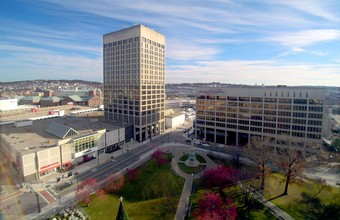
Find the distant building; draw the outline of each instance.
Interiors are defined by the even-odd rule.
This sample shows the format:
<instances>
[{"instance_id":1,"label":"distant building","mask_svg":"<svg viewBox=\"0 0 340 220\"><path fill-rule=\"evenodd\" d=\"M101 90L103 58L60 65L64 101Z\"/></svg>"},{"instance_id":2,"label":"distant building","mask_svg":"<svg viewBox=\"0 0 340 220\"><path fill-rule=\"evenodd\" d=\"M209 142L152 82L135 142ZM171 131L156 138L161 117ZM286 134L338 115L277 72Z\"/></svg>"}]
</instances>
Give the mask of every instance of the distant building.
<instances>
[{"instance_id":1,"label":"distant building","mask_svg":"<svg viewBox=\"0 0 340 220\"><path fill-rule=\"evenodd\" d=\"M59 106L60 104L60 98L58 97L42 97L40 100L40 106L43 107L55 106Z\"/></svg>"},{"instance_id":2,"label":"distant building","mask_svg":"<svg viewBox=\"0 0 340 220\"><path fill-rule=\"evenodd\" d=\"M27 96L21 99L20 100L20 105L39 105L40 103L40 101L41 97L39 96Z\"/></svg>"},{"instance_id":3,"label":"distant building","mask_svg":"<svg viewBox=\"0 0 340 220\"><path fill-rule=\"evenodd\" d=\"M52 94L55 96L57 96L61 98L65 97L72 96L76 95L80 97L87 97L93 95L97 94L96 93L96 91L91 89L92 90L81 90L75 89L77 90L66 90L56 91Z\"/></svg>"},{"instance_id":4,"label":"distant building","mask_svg":"<svg viewBox=\"0 0 340 220\"><path fill-rule=\"evenodd\" d=\"M132 27L103 35L103 59L104 61L103 66L104 72L103 76L104 82L104 95L105 119L134 125L134 139L139 142L143 141L156 134L164 132L165 123L164 120L164 109L165 87L164 81L165 73L165 37L157 32L142 25L137 25Z\"/></svg>"},{"instance_id":5,"label":"distant building","mask_svg":"<svg viewBox=\"0 0 340 220\"><path fill-rule=\"evenodd\" d=\"M85 105L85 102L84 101L80 96L76 95L72 95L68 96L61 100L61 104L63 105L67 105L69 103L73 103L73 105Z\"/></svg>"},{"instance_id":6,"label":"distant building","mask_svg":"<svg viewBox=\"0 0 340 220\"><path fill-rule=\"evenodd\" d=\"M13 110L17 108L17 102L18 102L16 98L12 99L0 99L0 111L4 111Z\"/></svg>"},{"instance_id":7,"label":"distant building","mask_svg":"<svg viewBox=\"0 0 340 220\"><path fill-rule=\"evenodd\" d=\"M235 146L243 146L247 144L252 136L271 137L276 147L282 147L283 139L289 139L292 145L296 146L300 149L310 152L314 152L319 150L322 142L322 135L329 133L329 124L326 110L324 105L325 95L325 90L321 88L293 87L277 86L279 87L236 87L203 89L198 92L196 104L197 107L195 129L195 135L205 140Z\"/></svg>"},{"instance_id":8,"label":"distant building","mask_svg":"<svg viewBox=\"0 0 340 220\"><path fill-rule=\"evenodd\" d=\"M93 96L89 96L85 98L83 98L83 100L86 106L93 106L97 107L103 104L103 99L102 99L99 97L95 95L91 95Z\"/></svg>"},{"instance_id":9,"label":"distant building","mask_svg":"<svg viewBox=\"0 0 340 220\"><path fill-rule=\"evenodd\" d=\"M46 90L44 91L43 92L43 97L52 97L53 95L53 91L51 90Z\"/></svg>"}]
</instances>

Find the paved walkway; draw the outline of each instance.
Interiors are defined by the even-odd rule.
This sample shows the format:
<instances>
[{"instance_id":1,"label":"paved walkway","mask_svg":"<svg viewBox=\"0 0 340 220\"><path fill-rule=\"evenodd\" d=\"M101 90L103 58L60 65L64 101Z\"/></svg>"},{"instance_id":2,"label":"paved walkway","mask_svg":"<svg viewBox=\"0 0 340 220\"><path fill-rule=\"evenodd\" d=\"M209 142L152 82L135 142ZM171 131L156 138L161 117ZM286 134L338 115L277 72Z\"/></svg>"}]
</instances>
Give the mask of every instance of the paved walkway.
<instances>
[{"instance_id":1,"label":"paved walkway","mask_svg":"<svg viewBox=\"0 0 340 220\"><path fill-rule=\"evenodd\" d=\"M172 168L176 173L184 178L185 178L185 182L177 209L175 217L175 220L182 220L185 218L187 207L189 204L189 198L191 195L193 179L197 179L201 177L203 172L194 175L192 174L184 173L178 166L178 162L180 158L181 157L189 152L190 152L191 148L187 145L170 143L171 147L169 145L168 150L173 150L174 152L174 157L171 162L172 166ZM198 154L201 155L206 161L206 169L210 169L216 166L216 164L209 158L204 154ZM175 145L177 146L172 146Z\"/></svg>"},{"instance_id":2,"label":"paved walkway","mask_svg":"<svg viewBox=\"0 0 340 220\"><path fill-rule=\"evenodd\" d=\"M254 194L257 200L267 207L272 213L275 217L279 219L290 220L294 220L294 218L292 217L284 211L278 207L274 204L264 198L259 192L255 192L255 194Z\"/></svg>"}]
</instances>

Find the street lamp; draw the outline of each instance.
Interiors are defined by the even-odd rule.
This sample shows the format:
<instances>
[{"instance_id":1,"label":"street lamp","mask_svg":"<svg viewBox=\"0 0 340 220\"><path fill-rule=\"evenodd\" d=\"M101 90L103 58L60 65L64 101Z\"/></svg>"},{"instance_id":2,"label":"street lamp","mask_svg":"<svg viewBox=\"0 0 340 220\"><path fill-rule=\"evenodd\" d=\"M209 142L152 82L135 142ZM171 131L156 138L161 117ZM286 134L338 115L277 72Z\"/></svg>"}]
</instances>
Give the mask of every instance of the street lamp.
<instances>
[{"instance_id":1,"label":"street lamp","mask_svg":"<svg viewBox=\"0 0 340 220\"><path fill-rule=\"evenodd\" d=\"M41 211L39 199L38 192L37 194L34 190L33 192L35 193L37 200L38 213L42 212Z\"/></svg>"},{"instance_id":2,"label":"street lamp","mask_svg":"<svg viewBox=\"0 0 340 220\"><path fill-rule=\"evenodd\" d=\"M77 185L77 193L79 191L78 178L79 173L76 171L74 173L75 177L76 175Z\"/></svg>"},{"instance_id":3,"label":"street lamp","mask_svg":"<svg viewBox=\"0 0 340 220\"><path fill-rule=\"evenodd\" d=\"M38 193L34 191L32 187L29 185L27 185L31 188L30 189L31 194L32 192L35 194L37 201L37 203L38 213L42 212L41 211L41 209L39 199Z\"/></svg>"}]
</instances>

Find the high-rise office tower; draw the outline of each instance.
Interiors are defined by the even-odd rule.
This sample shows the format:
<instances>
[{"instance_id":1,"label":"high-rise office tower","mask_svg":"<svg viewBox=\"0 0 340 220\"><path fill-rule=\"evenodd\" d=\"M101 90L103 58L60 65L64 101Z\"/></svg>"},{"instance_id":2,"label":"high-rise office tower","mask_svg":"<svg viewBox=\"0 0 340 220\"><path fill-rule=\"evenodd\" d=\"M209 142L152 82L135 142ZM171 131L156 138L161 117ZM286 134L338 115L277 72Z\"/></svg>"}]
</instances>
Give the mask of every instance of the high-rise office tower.
<instances>
[{"instance_id":1,"label":"high-rise office tower","mask_svg":"<svg viewBox=\"0 0 340 220\"><path fill-rule=\"evenodd\" d=\"M165 72L165 37L157 32L142 25L137 25L132 27L103 35L103 70L104 92L105 119L133 125L133 136L135 141L142 141L147 139L164 131Z\"/></svg>"}]
</instances>

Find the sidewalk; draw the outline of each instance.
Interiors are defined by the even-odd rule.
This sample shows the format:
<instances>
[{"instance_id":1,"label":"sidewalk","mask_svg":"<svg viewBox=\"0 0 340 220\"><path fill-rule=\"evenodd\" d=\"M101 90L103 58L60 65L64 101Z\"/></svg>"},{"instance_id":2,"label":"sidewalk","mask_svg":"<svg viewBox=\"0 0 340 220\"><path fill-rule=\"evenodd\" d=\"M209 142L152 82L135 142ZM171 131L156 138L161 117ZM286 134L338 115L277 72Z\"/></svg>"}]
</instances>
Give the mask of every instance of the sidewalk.
<instances>
[{"instance_id":1,"label":"sidewalk","mask_svg":"<svg viewBox=\"0 0 340 220\"><path fill-rule=\"evenodd\" d=\"M271 211L273 215L275 215L277 219L292 220L294 220L294 218L292 217L284 211L269 201L264 198L259 192L255 192L254 194L257 200L263 204L265 206Z\"/></svg>"}]
</instances>

